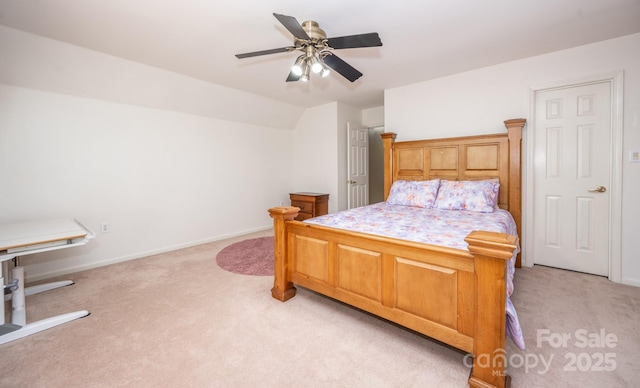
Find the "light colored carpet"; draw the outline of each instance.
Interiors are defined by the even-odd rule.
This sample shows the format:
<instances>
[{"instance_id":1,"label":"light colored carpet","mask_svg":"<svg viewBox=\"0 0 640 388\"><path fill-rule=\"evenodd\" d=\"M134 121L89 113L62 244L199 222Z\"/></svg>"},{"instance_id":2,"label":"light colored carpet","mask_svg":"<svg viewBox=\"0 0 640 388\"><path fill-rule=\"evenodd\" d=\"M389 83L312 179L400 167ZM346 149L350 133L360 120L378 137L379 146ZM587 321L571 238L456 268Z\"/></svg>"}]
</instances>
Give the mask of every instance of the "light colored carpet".
<instances>
[{"instance_id":1,"label":"light colored carpet","mask_svg":"<svg viewBox=\"0 0 640 388\"><path fill-rule=\"evenodd\" d=\"M77 273L66 277L75 281L76 285L27 297L27 322L71 311L88 309L91 316L0 346L0 387L429 387L466 387L469 370L464 364L464 353L299 287L297 297L283 304L270 296L272 277L237 275L216 266L215 255L225 246L243 239L271 235L268 231ZM528 349L522 353L507 339L508 356L515 361L529 359L528 364L509 368L514 387L636 387L640 379L638 356L640 347L640 288L614 284L603 278L541 267L517 270L514 301L522 322ZM579 348L575 334L580 328L591 334L604 330L617 336L616 348ZM580 365L595 364L599 353L613 353L614 371L565 371L570 361L568 354L583 354ZM538 330L548 330L549 336L568 332L572 337L565 347L554 348L547 343L536 344ZM534 358L553 357L549 370L544 371L541 364L530 368Z\"/></svg>"}]
</instances>

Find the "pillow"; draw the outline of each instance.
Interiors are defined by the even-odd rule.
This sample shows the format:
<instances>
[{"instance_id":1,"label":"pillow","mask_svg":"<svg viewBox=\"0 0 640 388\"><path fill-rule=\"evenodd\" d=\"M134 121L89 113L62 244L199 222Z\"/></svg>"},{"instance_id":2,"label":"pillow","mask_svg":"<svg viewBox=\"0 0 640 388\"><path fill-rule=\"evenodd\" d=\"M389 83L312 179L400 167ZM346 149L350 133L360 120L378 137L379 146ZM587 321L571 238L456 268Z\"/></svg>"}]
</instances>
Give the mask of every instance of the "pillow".
<instances>
[{"instance_id":1,"label":"pillow","mask_svg":"<svg viewBox=\"0 0 640 388\"><path fill-rule=\"evenodd\" d=\"M434 208L446 210L463 210L479 212L493 212L497 204L500 183L495 180L467 181L453 181L441 180L440 186Z\"/></svg>"},{"instance_id":2,"label":"pillow","mask_svg":"<svg viewBox=\"0 0 640 388\"><path fill-rule=\"evenodd\" d=\"M487 179L488 182L492 182L496 184L495 193L496 196L494 210L496 209L500 209L499 202L498 204L499 198L499 194L500 180L497 178Z\"/></svg>"},{"instance_id":3,"label":"pillow","mask_svg":"<svg viewBox=\"0 0 640 388\"><path fill-rule=\"evenodd\" d=\"M432 179L434 180L420 181L416 181L398 180L393 183L388 197L386 203L396 205L412 206L424 208L432 208L436 198L440 181L439 179Z\"/></svg>"}]
</instances>

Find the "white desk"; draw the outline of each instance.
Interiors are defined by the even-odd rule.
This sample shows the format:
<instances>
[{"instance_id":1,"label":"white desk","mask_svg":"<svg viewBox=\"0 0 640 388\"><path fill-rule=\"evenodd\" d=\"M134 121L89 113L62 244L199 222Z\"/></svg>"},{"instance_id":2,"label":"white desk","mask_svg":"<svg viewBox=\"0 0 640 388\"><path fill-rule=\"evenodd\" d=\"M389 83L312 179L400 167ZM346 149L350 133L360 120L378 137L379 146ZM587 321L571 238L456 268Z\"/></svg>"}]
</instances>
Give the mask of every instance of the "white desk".
<instances>
[{"instance_id":1,"label":"white desk","mask_svg":"<svg viewBox=\"0 0 640 388\"><path fill-rule=\"evenodd\" d=\"M4 270L10 260L20 256L85 245L89 240L95 237L95 233L75 219L59 219L55 220L0 225L0 283L5 287ZM12 308L11 323L5 323L4 301L0 310L0 345L70 321L88 315L88 311L82 310L53 317L30 323L26 323L25 303L25 296L73 284L72 280L44 284L32 287L24 288L24 267L17 266L12 269L11 281L7 284L12 288L11 294L6 296L12 301Z\"/></svg>"}]
</instances>

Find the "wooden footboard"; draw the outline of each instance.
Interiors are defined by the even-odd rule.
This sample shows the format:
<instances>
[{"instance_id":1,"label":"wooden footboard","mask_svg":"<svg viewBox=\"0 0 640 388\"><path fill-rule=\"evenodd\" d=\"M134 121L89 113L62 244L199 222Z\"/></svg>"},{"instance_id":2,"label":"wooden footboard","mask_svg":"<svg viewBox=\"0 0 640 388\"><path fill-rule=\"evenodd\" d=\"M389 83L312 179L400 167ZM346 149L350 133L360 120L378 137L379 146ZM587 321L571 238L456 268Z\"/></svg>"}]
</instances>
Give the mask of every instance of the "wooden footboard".
<instances>
[{"instance_id":1,"label":"wooden footboard","mask_svg":"<svg viewBox=\"0 0 640 388\"><path fill-rule=\"evenodd\" d=\"M504 359L505 338L506 266L518 244L517 237L493 232L472 232L465 240L469 245L467 251L336 229L294 221L299 209L294 207L278 207L268 210L274 220L275 244L275 272L272 296L284 302L295 295L295 284L331 297L431 337L474 355L474 366L468 383L473 387L504 387L506 382Z\"/></svg>"}]
</instances>

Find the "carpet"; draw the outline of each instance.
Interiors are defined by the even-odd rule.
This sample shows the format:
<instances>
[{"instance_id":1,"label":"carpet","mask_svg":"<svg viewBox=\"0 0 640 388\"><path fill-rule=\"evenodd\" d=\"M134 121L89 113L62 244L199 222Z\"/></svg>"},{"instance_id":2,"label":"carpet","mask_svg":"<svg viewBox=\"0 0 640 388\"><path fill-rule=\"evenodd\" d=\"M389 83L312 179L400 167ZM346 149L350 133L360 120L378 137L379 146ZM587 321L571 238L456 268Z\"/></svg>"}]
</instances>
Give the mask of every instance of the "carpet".
<instances>
[{"instance_id":1,"label":"carpet","mask_svg":"<svg viewBox=\"0 0 640 388\"><path fill-rule=\"evenodd\" d=\"M262 276L269 276L274 274L274 237L263 237L245 240L232 244L222 249L217 256L216 259L218 266L227 271L239 274Z\"/></svg>"}]
</instances>

